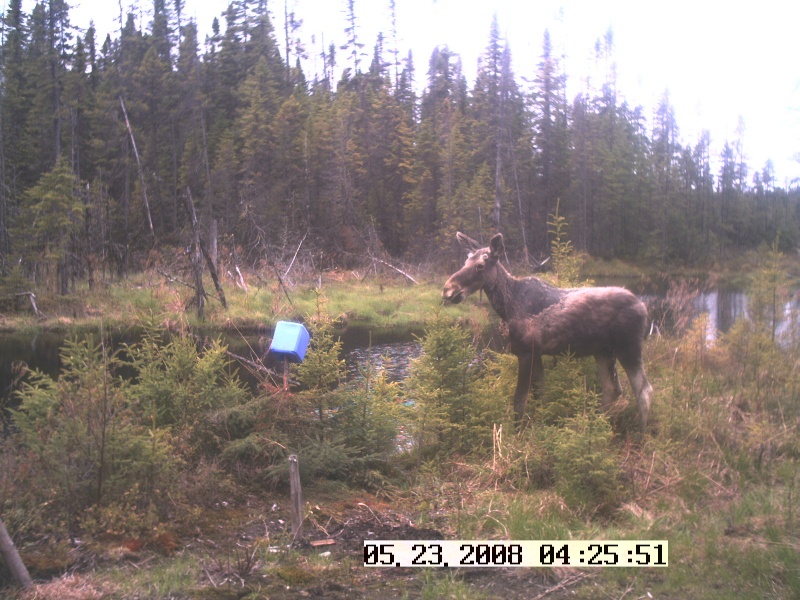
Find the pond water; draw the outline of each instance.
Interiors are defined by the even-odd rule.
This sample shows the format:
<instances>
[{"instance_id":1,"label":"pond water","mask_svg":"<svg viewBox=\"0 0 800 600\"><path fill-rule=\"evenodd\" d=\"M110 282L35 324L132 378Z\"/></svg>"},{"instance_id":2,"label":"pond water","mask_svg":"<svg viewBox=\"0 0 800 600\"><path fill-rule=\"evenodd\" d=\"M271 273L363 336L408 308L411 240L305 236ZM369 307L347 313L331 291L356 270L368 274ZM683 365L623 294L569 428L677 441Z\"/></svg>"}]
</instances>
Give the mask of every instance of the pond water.
<instances>
[{"instance_id":1,"label":"pond water","mask_svg":"<svg viewBox=\"0 0 800 600\"><path fill-rule=\"evenodd\" d=\"M404 379L408 374L410 360L420 355L421 350L415 336L421 335L421 331L394 331L377 334L364 330L350 328L342 337L347 374L349 378L358 377L366 364L371 362L375 368L386 370L389 380L396 381ZM33 334L0 334L0 407L6 401L19 373L19 365L23 363L32 368L36 368L55 376L60 370L59 350L64 340L64 334L45 332ZM739 288L720 288L701 292L689 300L689 309L695 314L706 311L709 315L707 339L713 340L721 333L727 332L736 320L747 315L747 294ZM227 336L224 340L231 352L246 357L265 354L270 340L270 334L266 332L262 335L242 336ZM777 327L778 336L799 332L796 315L800 312L800 292L785 305ZM669 311L664 309L666 293L641 295L649 306L651 316L661 329L670 327ZM112 335L112 345L117 346L135 341L138 336L134 333ZM253 385L256 379L244 369L239 371L246 383ZM498 335L491 335L491 345L503 344ZM279 371L281 366L273 363L274 368Z\"/></svg>"},{"instance_id":2,"label":"pond water","mask_svg":"<svg viewBox=\"0 0 800 600\"><path fill-rule=\"evenodd\" d=\"M354 378L361 376L365 367L371 363L374 368L386 371L389 381L399 381L407 377L410 360L420 355L422 349L414 336L422 335L422 331L394 330L377 334L351 327L341 336L347 377ZM0 410L8 399L23 366L33 369L38 369L52 376L57 376L61 369L60 349L67 337L62 333L43 332L39 333L0 333ZM262 358L266 366L279 374L283 366L267 353L271 339L271 331L260 335L222 334L222 339L231 353L251 360L257 356ZM111 334L111 346L115 348L138 341L141 333L133 331ZM239 368L240 378L254 390L259 380L245 368ZM206 344L219 335L211 334L207 336L198 336L198 345Z\"/></svg>"}]
</instances>

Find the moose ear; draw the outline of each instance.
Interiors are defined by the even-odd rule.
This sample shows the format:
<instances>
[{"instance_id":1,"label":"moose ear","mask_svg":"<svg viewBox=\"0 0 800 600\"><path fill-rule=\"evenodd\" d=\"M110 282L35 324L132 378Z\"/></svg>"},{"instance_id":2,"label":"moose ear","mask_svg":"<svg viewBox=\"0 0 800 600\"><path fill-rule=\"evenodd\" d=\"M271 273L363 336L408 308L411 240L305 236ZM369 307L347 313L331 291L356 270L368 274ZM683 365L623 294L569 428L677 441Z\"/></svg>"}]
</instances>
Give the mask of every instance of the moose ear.
<instances>
[{"instance_id":1,"label":"moose ear","mask_svg":"<svg viewBox=\"0 0 800 600\"><path fill-rule=\"evenodd\" d=\"M466 235L460 232L457 232L456 235L458 241L462 247L471 252L473 252L481 247L480 243Z\"/></svg>"},{"instance_id":2,"label":"moose ear","mask_svg":"<svg viewBox=\"0 0 800 600\"><path fill-rule=\"evenodd\" d=\"M501 233L497 233L491 238L489 246L491 251L492 256L498 258L505 253L505 249L504 245L503 236Z\"/></svg>"}]
</instances>

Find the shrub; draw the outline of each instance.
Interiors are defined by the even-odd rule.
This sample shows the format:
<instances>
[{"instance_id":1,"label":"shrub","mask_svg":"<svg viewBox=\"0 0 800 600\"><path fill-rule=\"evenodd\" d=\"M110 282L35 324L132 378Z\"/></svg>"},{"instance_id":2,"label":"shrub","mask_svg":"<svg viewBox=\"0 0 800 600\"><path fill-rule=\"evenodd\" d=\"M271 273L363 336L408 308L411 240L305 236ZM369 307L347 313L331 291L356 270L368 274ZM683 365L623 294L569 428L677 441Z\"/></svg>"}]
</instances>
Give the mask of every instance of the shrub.
<instances>
[{"instance_id":1,"label":"shrub","mask_svg":"<svg viewBox=\"0 0 800 600\"><path fill-rule=\"evenodd\" d=\"M335 337L333 322L326 309L326 299L315 289L315 313L309 317L308 322L311 332L309 348L304 361L294 366L295 373L306 391L300 393L300 400L310 403L315 409L320 420L324 419L326 410L338 407L335 400L335 390L343 380L345 363L340 357L342 349L341 340Z\"/></svg>"},{"instance_id":2,"label":"shrub","mask_svg":"<svg viewBox=\"0 0 800 600\"><path fill-rule=\"evenodd\" d=\"M566 419L561 427L555 429L551 436L553 464L557 489L571 507L590 511L607 512L618 504L621 490L619 478L620 474L617 453L612 445L613 432L607 418L591 413L587 413Z\"/></svg>"},{"instance_id":3,"label":"shrub","mask_svg":"<svg viewBox=\"0 0 800 600\"><path fill-rule=\"evenodd\" d=\"M103 344L70 340L61 350L63 370L58 380L36 371L17 393L21 406L12 414L20 449L18 467L28 473L20 499L26 496L31 503L46 506L55 523L65 523L72 531L86 508L115 501L137 488L143 493L137 494L139 509L168 494L176 462L167 440L142 426L127 402L127 384L114 374L121 364L116 355L108 355Z\"/></svg>"},{"instance_id":4,"label":"shrub","mask_svg":"<svg viewBox=\"0 0 800 600\"><path fill-rule=\"evenodd\" d=\"M446 453L468 451L490 443L493 417L502 417L503 409L486 412L486 402L479 400L476 393L477 369L473 367L476 359L476 353L470 342L469 334L454 322L437 311L428 322L424 336L421 340L423 354L411 364L411 373L405 383L407 395L415 404L411 416L413 427L413 436L421 459L442 452Z\"/></svg>"},{"instance_id":5,"label":"shrub","mask_svg":"<svg viewBox=\"0 0 800 600\"><path fill-rule=\"evenodd\" d=\"M358 456L364 460L364 470L384 468L391 456L397 452L397 441L399 421L403 406L400 400L401 390L399 384L388 381L385 372L377 372L372 365L367 365L362 371L363 376L350 388L344 404L334 418L332 426L342 432L343 438L347 446L357 450Z\"/></svg>"},{"instance_id":6,"label":"shrub","mask_svg":"<svg viewBox=\"0 0 800 600\"><path fill-rule=\"evenodd\" d=\"M368 365L356 381L344 384L344 361L340 358L341 342L334 336L333 323L326 310L326 299L316 291L316 311L306 321L312 332L309 349L303 362L293 367L303 389L291 398L296 410L293 422L272 421L272 433L281 436L282 444L278 447L274 444L267 450L273 460L268 469L268 476L275 483L288 481L287 455L294 453L299 457L301 478L308 482L323 478L360 482L384 480L381 473L389 470L389 458L395 454L400 410L400 387ZM266 440L251 437L226 450L225 455L258 456L255 445Z\"/></svg>"},{"instance_id":7,"label":"shrub","mask_svg":"<svg viewBox=\"0 0 800 600\"><path fill-rule=\"evenodd\" d=\"M185 449L190 457L195 452L214 453L219 451L221 441L213 419L209 421L209 416L213 411L242 405L247 402L249 396L243 384L230 370L227 348L217 339L201 352L192 336L176 336L164 344L160 332L151 329L147 331L141 342L128 348L132 364L138 376L135 385L131 386L130 394L143 420L154 429L167 428L189 446Z\"/></svg>"}]
</instances>

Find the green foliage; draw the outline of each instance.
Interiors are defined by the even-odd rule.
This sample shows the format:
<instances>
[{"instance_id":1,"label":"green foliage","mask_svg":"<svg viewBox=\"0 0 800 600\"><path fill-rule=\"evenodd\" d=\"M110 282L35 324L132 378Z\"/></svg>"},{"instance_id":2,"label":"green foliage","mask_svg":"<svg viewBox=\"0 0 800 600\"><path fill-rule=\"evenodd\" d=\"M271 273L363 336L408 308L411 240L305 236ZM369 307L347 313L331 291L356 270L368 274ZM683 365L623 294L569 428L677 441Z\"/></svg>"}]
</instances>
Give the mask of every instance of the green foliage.
<instances>
[{"instance_id":1,"label":"green foliage","mask_svg":"<svg viewBox=\"0 0 800 600\"><path fill-rule=\"evenodd\" d=\"M21 405L12 415L23 450L18 460L31 474L20 499L47 504L46 512L53 515L56 523L62 522L71 529L82 518L86 508L125 498L138 508L158 501L161 494L168 493L170 478L177 464L166 440L143 427L130 407L127 398L129 387L115 373L121 363L116 355L108 355L103 344L95 344L88 341L67 341L61 352L63 371L56 381L36 371L17 393Z\"/></svg>"},{"instance_id":2,"label":"green foliage","mask_svg":"<svg viewBox=\"0 0 800 600\"><path fill-rule=\"evenodd\" d=\"M531 403L536 422L548 425L560 425L565 420L587 412L597 411L599 406L599 396L595 391L597 383L597 369L592 359L576 359L570 356L561 356L553 360L553 364L547 371L541 396Z\"/></svg>"},{"instance_id":3,"label":"green foliage","mask_svg":"<svg viewBox=\"0 0 800 600\"><path fill-rule=\"evenodd\" d=\"M568 236L568 223L566 218L558 212L561 203L557 203L555 213L549 215L548 232L552 237L550 247L551 258L553 262L553 283L560 287L577 287L583 285L591 285L591 281L581 281L580 275L583 259L575 253L572 243Z\"/></svg>"},{"instance_id":4,"label":"green foliage","mask_svg":"<svg viewBox=\"0 0 800 600\"><path fill-rule=\"evenodd\" d=\"M411 374L405 383L407 396L415 402L411 417L413 424L413 436L421 458L441 453L445 454L473 451L490 444L492 425L502 421L506 414L506 405L485 393L497 390L497 377L488 377L482 386L477 385L479 378L475 350L470 342L469 333L437 310L428 322L424 336L421 340L422 354L412 365Z\"/></svg>"},{"instance_id":5,"label":"green foliage","mask_svg":"<svg viewBox=\"0 0 800 600\"><path fill-rule=\"evenodd\" d=\"M494 476L503 481L507 481L517 489L545 489L554 487L569 507L578 512L596 512L607 513L617 507L621 499L621 471L612 429L607 416L601 413L598 394L588 389L584 372L587 362L563 358L546 374L546 388L540 400L534 404L532 423L517 436L506 434L495 438L494 459ZM506 380L506 388L510 390L513 380L509 374Z\"/></svg>"},{"instance_id":6,"label":"green foliage","mask_svg":"<svg viewBox=\"0 0 800 600\"><path fill-rule=\"evenodd\" d=\"M307 354L304 361L294 366L295 373L306 391L302 392L302 396L310 401L317 411L319 419L323 419L325 410L337 407L331 402L333 392L343 379L344 361L340 358L342 343L334 334L333 322L326 308L326 300L319 290L315 290L316 313L308 319L311 337Z\"/></svg>"},{"instance_id":7,"label":"green foliage","mask_svg":"<svg viewBox=\"0 0 800 600\"><path fill-rule=\"evenodd\" d=\"M132 364L138 375L136 383L130 391L143 421L156 430L167 427L183 438L198 450L209 451L215 449L216 443L207 416L211 411L236 406L247 402L247 392L237 377L231 374L226 347L217 339L201 352L194 338L189 336L174 336L167 342L163 341L159 332L154 330L147 330L141 342L129 348Z\"/></svg>"},{"instance_id":8,"label":"green foliage","mask_svg":"<svg viewBox=\"0 0 800 600\"><path fill-rule=\"evenodd\" d=\"M403 407L401 400L401 389L398 383L388 381L385 371L379 372L369 363L362 370L361 376L356 384L348 387L346 394L346 402L334 417L334 427L342 433L347 447L357 449L359 454L366 462L365 467L378 468L384 467L397 451L398 426Z\"/></svg>"},{"instance_id":9,"label":"green foliage","mask_svg":"<svg viewBox=\"0 0 800 600\"><path fill-rule=\"evenodd\" d=\"M66 271L66 262L69 254L77 249L76 237L83 224L84 205L79 193L79 181L65 161L59 161L51 171L42 175L38 183L23 194L19 219L19 234L24 243L23 252L35 264L53 268L54 273L58 270L58 290L62 293L66 293L70 275Z\"/></svg>"},{"instance_id":10,"label":"green foliage","mask_svg":"<svg viewBox=\"0 0 800 600\"><path fill-rule=\"evenodd\" d=\"M28 290L29 284L20 264L16 264L9 268L4 268L0 269L0 305L14 308L18 304L15 300L14 295L21 292Z\"/></svg>"},{"instance_id":11,"label":"green foliage","mask_svg":"<svg viewBox=\"0 0 800 600\"><path fill-rule=\"evenodd\" d=\"M549 251L543 216L556 209L573 223L575 246L596 256L638 258L646 253L658 261L704 261L731 246L753 248L779 234L784 250L796 246L798 190L779 188L770 162L749 182L739 143L725 145L720 173L713 175L710 136L706 133L692 145L678 143L678 125L666 94L658 105L652 129L640 109L622 102L612 68L570 105L566 103L567 76L549 33L544 31L541 56L533 73L513 74L511 52L494 23L471 89L457 54L442 46L423 59L429 67L418 99L412 60L400 64L394 47L395 73L389 73L384 39L376 45L371 68L341 71L345 63L325 51L320 73L307 77L301 48L281 54L265 3L233 4L206 44L199 44L197 23L182 24L181 4L158 2L148 29L131 14L101 50L94 27L73 35L65 2L49 10L35 4L27 14L15 3L6 17L3 47L3 102L4 179L0 247L3 257L21 256L38 278L59 279L61 293L75 281L129 274L149 261L154 242L172 249L186 244L187 217L180 209L180 196L191 193L201 214L214 219L230 250L247 246L249 256L276 255L287 262L307 230L313 232L302 250L313 249L324 265L347 266L376 249L427 261L434 247L452 249L452 231L462 227L478 237L503 229L511 258ZM611 38L596 46L601 64L614 64ZM346 57L362 55L354 35L344 48ZM559 278L567 284L575 275L561 262Z\"/></svg>"},{"instance_id":12,"label":"green foliage","mask_svg":"<svg viewBox=\"0 0 800 600\"><path fill-rule=\"evenodd\" d=\"M303 388L298 394L277 393L275 397L257 399L242 407L214 413L217 428L231 433L231 441L223 448L222 457L226 463L247 467L259 466L267 469L268 479L277 484L287 482L288 465L285 459L290 453L298 454L302 479L308 482L330 479L360 482L365 485L385 484L383 474L390 471L389 458L395 454L400 414L398 385L387 380L385 373L378 373L370 364L353 383L343 384L344 361L340 358L341 342L334 336L333 323L326 310L326 298L316 291L316 312L307 319L311 332L311 342L304 361L293 368ZM285 411L279 405L284 401L290 402L293 410Z\"/></svg>"},{"instance_id":13,"label":"green foliage","mask_svg":"<svg viewBox=\"0 0 800 600\"><path fill-rule=\"evenodd\" d=\"M570 506L589 512L607 512L615 508L621 496L620 467L616 450L612 444L613 434L610 424L606 418L593 413L587 413L566 419L560 428L553 431L550 439L556 488Z\"/></svg>"},{"instance_id":14,"label":"green foliage","mask_svg":"<svg viewBox=\"0 0 800 600\"><path fill-rule=\"evenodd\" d=\"M783 308L788 300L791 281L787 278L782 262L783 255L778 249L777 239L768 250L762 249L758 254L759 267L755 269L751 277L748 296L748 310L750 318L757 328L762 329L767 332L771 339L775 341L778 320L783 317Z\"/></svg>"}]
</instances>

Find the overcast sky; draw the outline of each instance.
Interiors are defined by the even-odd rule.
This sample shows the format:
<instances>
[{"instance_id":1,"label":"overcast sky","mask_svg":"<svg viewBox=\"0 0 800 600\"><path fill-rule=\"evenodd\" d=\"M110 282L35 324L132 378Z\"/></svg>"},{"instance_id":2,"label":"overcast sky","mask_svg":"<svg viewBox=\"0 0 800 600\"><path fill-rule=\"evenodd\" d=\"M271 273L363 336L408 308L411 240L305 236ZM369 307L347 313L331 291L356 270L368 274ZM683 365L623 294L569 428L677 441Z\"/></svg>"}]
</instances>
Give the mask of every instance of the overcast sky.
<instances>
[{"instance_id":1,"label":"overcast sky","mask_svg":"<svg viewBox=\"0 0 800 600\"><path fill-rule=\"evenodd\" d=\"M619 93L633 106L641 105L649 118L664 92L668 89L683 143L695 144L703 128L711 132L712 157L717 158L725 141L735 141L740 116L744 123L744 149L751 172L762 169L768 158L773 161L779 186L800 176L800 1L773 0L743 3L702 0L649 1L645 0L396 0L400 52L412 48L419 85L425 82L428 60L434 47L445 45L461 56L465 74L472 84L478 58L486 48L493 15L497 15L501 35L509 42L516 79L533 78L541 53L543 31L548 28L557 51L564 51L570 98L582 89L592 61L595 41L611 27L613 31ZM301 20L309 54L320 51L319 40L344 45L346 0L285 0ZM360 40L370 56L379 30L389 36L388 0L354 0ZM85 0L73 3L72 24L85 27L92 18L101 34L118 29L119 2ZM185 15L196 19L202 40L210 30L213 18L222 14L229 0L185 0ZM282 39L284 0L268 0L278 39ZM152 1L142 0L143 27L149 28ZM321 61L311 59L306 67L309 80L321 69ZM125 9L131 0L121 0ZM318 46L310 43L313 34Z\"/></svg>"}]
</instances>

